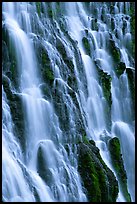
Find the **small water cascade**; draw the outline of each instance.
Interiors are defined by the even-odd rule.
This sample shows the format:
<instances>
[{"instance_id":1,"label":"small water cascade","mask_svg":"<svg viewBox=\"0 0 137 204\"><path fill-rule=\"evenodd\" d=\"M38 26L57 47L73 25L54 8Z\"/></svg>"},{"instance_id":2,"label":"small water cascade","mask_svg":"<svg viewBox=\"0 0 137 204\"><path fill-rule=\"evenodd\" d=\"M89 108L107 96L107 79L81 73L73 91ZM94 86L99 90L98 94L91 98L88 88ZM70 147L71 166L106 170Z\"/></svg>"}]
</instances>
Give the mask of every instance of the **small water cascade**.
<instances>
[{"instance_id":1,"label":"small water cascade","mask_svg":"<svg viewBox=\"0 0 137 204\"><path fill-rule=\"evenodd\" d=\"M79 170L79 163L78 146L83 140L86 133L87 140L94 140L96 145L99 149L101 157L107 166L115 174L119 187L119 193L117 198L117 202L126 202L116 170L113 166L106 138L111 139L118 136L120 142L122 155L127 176L127 188L133 202L135 199L135 151L134 120L133 100L127 73L126 69L134 70L135 65L131 50L132 50L130 41L132 40L130 20L130 2L116 2L112 3L96 2L65 2L60 3L54 2L49 3L41 2L3 2L2 7L3 18L2 23L4 32L3 39L6 43L3 42L3 55L6 59L3 63L2 112L2 198L4 202L15 202L19 201L28 202L88 202L88 197ZM122 73L117 72L118 60L120 65L125 67Z\"/></svg>"}]
</instances>

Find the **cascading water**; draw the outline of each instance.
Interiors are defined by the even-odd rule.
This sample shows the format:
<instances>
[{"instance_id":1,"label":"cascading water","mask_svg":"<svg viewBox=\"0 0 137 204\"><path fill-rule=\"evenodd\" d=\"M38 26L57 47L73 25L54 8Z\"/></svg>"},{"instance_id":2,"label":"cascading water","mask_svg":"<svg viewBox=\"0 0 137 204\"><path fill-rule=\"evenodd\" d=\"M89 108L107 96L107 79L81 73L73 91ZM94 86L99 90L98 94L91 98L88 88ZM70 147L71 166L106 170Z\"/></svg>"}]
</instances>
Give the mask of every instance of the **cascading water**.
<instances>
[{"instance_id":1,"label":"cascading water","mask_svg":"<svg viewBox=\"0 0 137 204\"><path fill-rule=\"evenodd\" d=\"M112 164L108 147L105 141L106 135L110 138L119 137L124 164L127 175L127 187L133 202L135 199L135 166L135 159L134 116L133 103L126 68L130 69L134 69L134 60L130 52L131 42L132 38L130 24L130 3L126 2L116 2L112 5L106 3L98 2L84 3L80 2L62 3L53 2L49 3L41 2L34 3L22 2L6 2L2 4L3 19L2 24L4 32L3 39L7 44L3 44L4 55L3 70L2 107L3 114L2 121L2 132L3 136L2 143L2 192L4 202L23 201L38 202L53 202L57 201L66 202L87 202L88 199L79 170L78 158L79 158L77 145L83 140L83 135L86 133L88 140L93 139L100 151L101 157L117 178L119 187L119 192L117 201L126 201L119 178ZM116 71L116 62L113 60L117 57L114 52L115 46L119 50L120 62L126 65L125 70L118 77ZM110 93L104 91L106 88L99 75L100 69L105 76L110 87ZM109 100L113 101L111 106ZM10 58L14 59L10 63ZM20 106L16 106L17 101Z\"/></svg>"}]
</instances>

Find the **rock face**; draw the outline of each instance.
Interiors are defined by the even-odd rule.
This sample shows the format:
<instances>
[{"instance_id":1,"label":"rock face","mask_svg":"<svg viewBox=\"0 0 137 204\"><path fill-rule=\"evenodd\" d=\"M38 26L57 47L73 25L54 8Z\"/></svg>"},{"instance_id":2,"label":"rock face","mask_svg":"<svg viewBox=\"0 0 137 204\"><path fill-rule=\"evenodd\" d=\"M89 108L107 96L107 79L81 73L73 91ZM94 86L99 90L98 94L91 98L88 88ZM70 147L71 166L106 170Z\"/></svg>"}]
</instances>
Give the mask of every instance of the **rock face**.
<instances>
[{"instance_id":1,"label":"rock face","mask_svg":"<svg viewBox=\"0 0 137 204\"><path fill-rule=\"evenodd\" d=\"M115 202L118 194L118 183L114 175L110 169L106 166L101 157L99 153L99 149L95 146L94 141L92 142L87 142L87 144L82 143L78 144L78 169L80 173L83 183L84 188L86 189L89 202Z\"/></svg>"},{"instance_id":2,"label":"rock face","mask_svg":"<svg viewBox=\"0 0 137 204\"><path fill-rule=\"evenodd\" d=\"M121 62L119 62L116 68L116 73L118 77L122 74L123 74L126 68L126 67L125 63Z\"/></svg>"},{"instance_id":3,"label":"rock face","mask_svg":"<svg viewBox=\"0 0 137 204\"><path fill-rule=\"evenodd\" d=\"M113 58L114 63L117 65L117 63L121 62L120 61L120 52L119 48L115 45L115 41L112 39L110 39L109 42L109 49L111 54Z\"/></svg>"},{"instance_id":4,"label":"rock face","mask_svg":"<svg viewBox=\"0 0 137 204\"><path fill-rule=\"evenodd\" d=\"M100 85L102 86L104 96L107 102L106 109L105 107L106 123L107 124L109 131L111 128L111 108L112 102L111 87L111 83L112 77L106 72L105 72L101 69L100 69L98 61L95 61L97 71Z\"/></svg>"},{"instance_id":5,"label":"rock face","mask_svg":"<svg viewBox=\"0 0 137 204\"><path fill-rule=\"evenodd\" d=\"M14 123L13 129L14 133L17 137L17 139L19 142L21 146L23 151L25 150L25 131L24 116L23 109L22 96L18 94L14 93L11 91L10 82L9 78L3 75L2 80L3 86L6 93L10 108L12 116L12 119Z\"/></svg>"},{"instance_id":6,"label":"rock face","mask_svg":"<svg viewBox=\"0 0 137 204\"><path fill-rule=\"evenodd\" d=\"M91 55L90 46L88 39L85 37L83 37L82 41L87 54L90 56Z\"/></svg>"},{"instance_id":7,"label":"rock face","mask_svg":"<svg viewBox=\"0 0 137 204\"><path fill-rule=\"evenodd\" d=\"M133 103L133 109L135 109L135 70L134 70L130 68L126 68L126 74L127 72L129 86L131 93L131 95Z\"/></svg>"},{"instance_id":8,"label":"rock face","mask_svg":"<svg viewBox=\"0 0 137 204\"><path fill-rule=\"evenodd\" d=\"M121 153L120 142L118 138L117 137L113 137L115 138L110 139L108 145L112 160L112 163L114 167L121 185L122 191L127 202L131 202L130 194L128 193L127 186L127 179L126 172L124 168L122 155Z\"/></svg>"}]
</instances>

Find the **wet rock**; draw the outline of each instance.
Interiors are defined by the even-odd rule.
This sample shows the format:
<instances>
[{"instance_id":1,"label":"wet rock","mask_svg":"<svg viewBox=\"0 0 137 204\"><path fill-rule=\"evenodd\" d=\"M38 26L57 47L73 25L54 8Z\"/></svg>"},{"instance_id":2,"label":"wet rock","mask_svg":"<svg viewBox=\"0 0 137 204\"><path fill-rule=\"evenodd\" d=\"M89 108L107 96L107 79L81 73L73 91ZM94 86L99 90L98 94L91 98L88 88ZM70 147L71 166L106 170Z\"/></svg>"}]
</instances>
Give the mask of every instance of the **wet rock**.
<instances>
[{"instance_id":1,"label":"wet rock","mask_svg":"<svg viewBox=\"0 0 137 204\"><path fill-rule=\"evenodd\" d=\"M11 83L8 77L4 76L2 78L2 82L4 90L6 93L7 98L8 100L8 104L9 104L12 116L12 119L14 123L13 130L14 134L19 142L21 146L23 151L25 151L25 129L24 118L24 114L22 100L22 96L18 94L12 92L11 89Z\"/></svg>"},{"instance_id":2,"label":"wet rock","mask_svg":"<svg viewBox=\"0 0 137 204\"><path fill-rule=\"evenodd\" d=\"M118 77L123 74L126 68L126 66L124 62L119 62L115 70L116 70L116 73Z\"/></svg>"},{"instance_id":3,"label":"wet rock","mask_svg":"<svg viewBox=\"0 0 137 204\"><path fill-rule=\"evenodd\" d=\"M108 146L110 153L112 161L112 163L114 167L121 185L122 191L127 202L131 202L130 194L128 193L127 186L127 177L126 172L124 166L123 160L121 152L120 142L118 138L117 137L113 137L115 138L110 139L108 145Z\"/></svg>"},{"instance_id":4,"label":"wet rock","mask_svg":"<svg viewBox=\"0 0 137 204\"><path fill-rule=\"evenodd\" d=\"M116 200L118 193L118 183L114 175L110 169L106 166L101 157L99 153L99 149L96 147L94 143L90 141L90 142L91 143L87 144L82 143L78 144L78 169L83 182L83 185L86 190L86 192L89 202L116 202Z\"/></svg>"},{"instance_id":5,"label":"wet rock","mask_svg":"<svg viewBox=\"0 0 137 204\"><path fill-rule=\"evenodd\" d=\"M120 62L120 52L119 48L115 45L115 41L113 39L109 39L109 51L111 54L113 58L114 63L117 64Z\"/></svg>"},{"instance_id":6,"label":"wet rock","mask_svg":"<svg viewBox=\"0 0 137 204\"><path fill-rule=\"evenodd\" d=\"M106 120L109 131L111 128L111 108L112 102L111 87L111 80L112 80L111 76L107 73L105 72L101 69L100 68L97 61L95 61L96 66L98 74L99 82L102 87L104 95L105 98L107 102L105 110Z\"/></svg>"},{"instance_id":7,"label":"wet rock","mask_svg":"<svg viewBox=\"0 0 137 204\"><path fill-rule=\"evenodd\" d=\"M36 7L38 15L40 16L41 10L41 2L36 2Z\"/></svg>"},{"instance_id":8,"label":"wet rock","mask_svg":"<svg viewBox=\"0 0 137 204\"><path fill-rule=\"evenodd\" d=\"M98 23L96 22L98 22L96 18L93 18L91 21L91 29L97 31L98 31Z\"/></svg>"},{"instance_id":9,"label":"wet rock","mask_svg":"<svg viewBox=\"0 0 137 204\"><path fill-rule=\"evenodd\" d=\"M6 72L10 70L9 54L7 45L6 45L5 41L2 41L2 62L3 72Z\"/></svg>"},{"instance_id":10,"label":"wet rock","mask_svg":"<svg viewBox=\"0 0 137 204\"><path fill-rule=\"evenodd\" d=\"M130 89L132 99L133 103L133 110L135 110L135 70L127 67L126 70L126 72L128 77L128 81Z\"/></svg>"},{"instance_id":11,"label":"wet rock","mask_svg":"<svg viewBox=\"0 0 137 204\"><path fill-rule=\"evenodd\" d=\"M115 14L115 7L116 6L112 5L110 7L110 12L111 14Z\"/></svg>"},{"instance_id":12,"label":"wet rock","mask_svg":"<svg viewBox=\"0 0 137 204\"><path fill-rule=\"evenodd\" d=\"M51 90L49 86L45 83L42 84L38 87L40 88L44 98L47 100L48 98L50 101L51 97Z\"/></svg>"},{"instance_id":13,"label":"wet rock","mask_svg":"<svg viewBox=\"0 0 137 204\"><path fill-rule=\"evenodd\" d=\"M52 180L52 174L49 168L47 168L45 156L44 149L45 148L44 145L41 144L38 149L37 158L37 171L41 178L49 185L51 185L53 181Z\"/></svg>"},{"instance_id":14,"label":"wet rock","mask_svg":"<svg viewBox=\"0 0 137 204\"><path fill-rule=\"evenodd\" d=\"M82 40L82 42L88 56L89 55L90 57L91 54L89 40L85 37L83 37Z\"/></svg>"},{"instance_id":15,"label":"wet rock","mask_svg":"<svg viewBox=\"0 0 137 204\"><path fill-rule=\"evenodd\" d=\"M53 85L54 79L54 74L53 72L51 63L49 55L46 46L45 48L39 40L35 46L37 47L36 52L37 57L38 57L40 72L41 77L44 81L46 83L51 86ZM39 45L38 43L39 41Z\"/></svg>"},{"instance_id":16,"label":"wet rock","mask_svg":"<svg viewBox=\"0 0 137 204\"><path fill-rule=\"evenodd\" d=\"M114 30L115 28L115 22L114 18L111 18L111 29Z\"/></svg>"}]
</instances>

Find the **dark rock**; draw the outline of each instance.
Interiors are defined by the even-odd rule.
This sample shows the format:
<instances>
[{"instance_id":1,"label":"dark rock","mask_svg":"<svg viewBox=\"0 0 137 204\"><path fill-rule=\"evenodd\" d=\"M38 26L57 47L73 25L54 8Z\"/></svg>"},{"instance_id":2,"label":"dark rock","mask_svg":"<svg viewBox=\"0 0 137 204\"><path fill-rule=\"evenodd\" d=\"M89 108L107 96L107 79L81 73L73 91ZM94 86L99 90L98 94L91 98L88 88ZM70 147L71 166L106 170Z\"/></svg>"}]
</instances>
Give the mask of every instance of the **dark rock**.
<instances>
[{"instance_id":1,"label":"dark rock","mask_svg":"<svg viewBox=\"0 0 137 204\"><path fill-rule=\"evenodd\" d=\"M119 62L116 68L116 73L118 77L123 74L126 68L126 66L124 62Z\"/></svg>"},{"instance_id":2,"label":"dark rock","mask_svg":"<svg viewBox=\"0 0 137 204\"><path fill-rule=\"evenodd\" d=\"M41 178L49 185L51 185L53 181L52 180L52 174L50 170L47 166L48 166L46 163L45 155L44 150L45 146L44 148L44 144L40 144L40 145L38 149L37 158L37 171Z\"/></svg>"},{"instance_id":3,"label":"dark rock","mask_svg":"<svg viewBox=\"0 0 137 204\"><path fill-rule=\"evenodd\" d=\"M108 145L108 146L110 153L112 161L112 163L115 169L117 175L120 182L121 188L125 198L127 202L131 202L130 194L128 193L127 186L127 177L126 172L124 168L123 158L122 157L120 143L119 139L117 137L113 137L115 138L110 139Z\"/></svg>"},{"instance_id":4,"label":"dark rock","mask_svg":"<svg viewBox=\"0 0 137 204\"><path fill-rule=\"evenodd\" d=\"M40 71L40 75L44 82L51 86L53 85L54 79L54 74L53 72L51 63L50 58L48 53L47 48L42 45L42 44L43 43L38 40L35 46L36 46L37 50L36 48L36 54L38 58Z\"/></svg>"},{"instance_id":5,"label":"dark rock","mask_svg":"<svg viewBox=\"0 0 137 204\"><path fill-rule=\"evenodd\" d=\"M49 99L50 101L51 97L51 88L45 83L42 84L38 87L40 88L44 98L47 99Z\"/></svg>"},{"instance_id":6,"label":"dark rock","mask_svg":"<svg viewBox=\"0 0 137 204\"><path fill-rule=\"evenodd\" d=\"M114 30L115 28L115 22L114 18L111 18L111 29Z\"/></svg>"},{"instance_id":7,"label":"dark rock","mask_svg":"<svg viewBox=\"0 0 137 204\"><path fill-rule=\"evenodd\" d=\"M128 81L130 90L133 103L133 110L135 110L135 70L130 68L126 68L126 72L128 77Z\"/></svg>"},{"instance_id":8,"label":"dark rock","mask_svg":"<svg viewBox=\"0 0 137 204\"><path fill-rule=\"evenodd\" d=\"M98 74L99 82L102 87L105 99L106 99L107 103L105 110L106 118L107 125L109 130L111 129L111 107L112 103L111 88L111 80L112 80L110 75L102 70L102 69L99 68L98 63L96 60L95 62Z\"/></svg>"},{"instance_id":9,"label":"dark rock","mask_svg":"<svg viewBox=\"0 0 137 204\"><path fill-rule=\"evenodd\" d=\"M114 175L110 169L106 166L101 157L99 153L99 150L96 146L90 142L91 143L87 144L82 143L78 144L78 169L82 179L84 188L86 189L86 192L88 199L89 202L116 202L116 200L118 193L118 183Z\"/></svg>"},{"instance_id":10,"label":"dark rock","mask_svg":"<svg viewBox=\"0 0 137 204\"><path fill-rule=\"evenodd\" d=\"M36 6L38 15L40 16L41 10L41 2L36 2Z\"/></svg>"},{"instance_id":11,"label":"dark rock","mask_svg":"<svg viewBox=\"0 0 137 204\"><path fill-rule=\"evenodd\" d=\"M114 5L111 5L110 8L110 12L111 14L115 14L115 9Z\"/></svg>"},{"instance_id":12,"label":"dark rock","mask_svg":"<svg viewBox=\"0 0 137 204\"><path fill-rule=\"evenodd\" d=\"M91 54L89 40L85 37L83 37L82 40L83 45L88 56L89 55L90 57Z\"/></svg>"},{"instance_id":13,"label":"dark rock","mask_svg":"<svg viewBox=\"0 0 137 204\"><path fill-rule=\"evenodd\" d=\"M14 123L13 130L14 134L17 138L21 146L23 151L25 151L25 131L24 116L22 100L22 96L18 94L13 93L11 90L10 81L8 77L4 76L3 75L2 81L4 90L6 94L8 100L8 104L9 104L12 116L12 119Z\"/></svg>"},{"instance_id":14,"label":"dark rock","mask_svg":"<svg viewBox=\"0 0 137 204\"><path fill-rule=\"evenodd\" d=\"M111 54L113 58L114 63L117 64L120 62L120 52L119 48L115 45L115 41L113 39L109 39L109 51Z\"/></svg>"}]
</instances>

